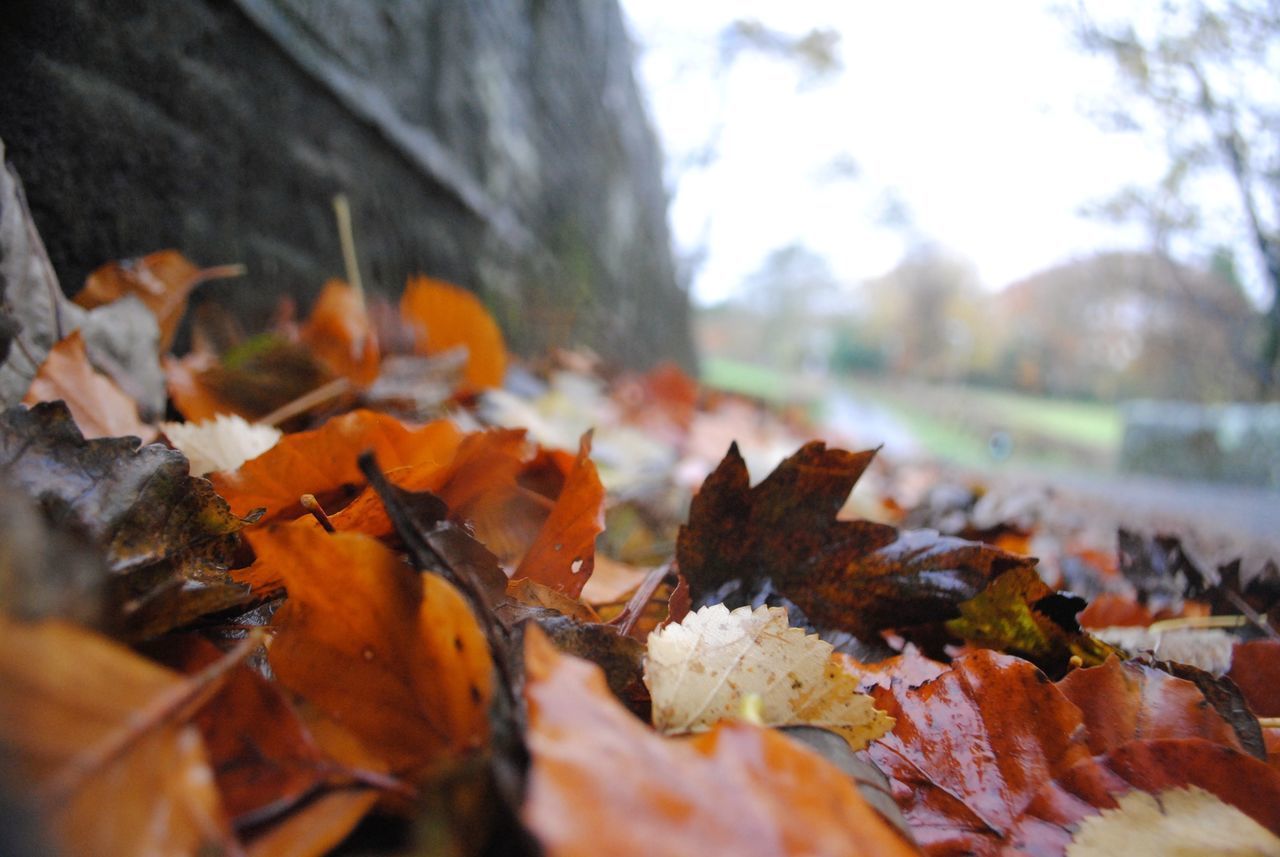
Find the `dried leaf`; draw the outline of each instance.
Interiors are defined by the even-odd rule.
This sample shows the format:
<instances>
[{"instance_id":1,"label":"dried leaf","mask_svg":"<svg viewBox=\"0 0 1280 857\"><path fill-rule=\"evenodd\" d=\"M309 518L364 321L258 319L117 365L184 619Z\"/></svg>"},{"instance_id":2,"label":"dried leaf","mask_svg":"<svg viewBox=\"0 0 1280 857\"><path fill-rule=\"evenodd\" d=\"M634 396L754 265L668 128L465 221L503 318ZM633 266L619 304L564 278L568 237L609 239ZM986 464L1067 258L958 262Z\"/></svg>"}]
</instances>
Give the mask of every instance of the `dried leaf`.
<instances>
[{"instance_id":1,"label":"dried leaf","mask_svg":"<svg viewBox=\"0 0 1280 857\"><path fill-rule=\"evenodd\" d=\"M282 433L274 427L260 424L252 424L237 415L219 415L210 421L181 423L173 422L162 423L161 428L171 444L189 459L192 474L205 475L214 471L234 470L273 447L282 437Z\"/></svg>"},{"instance_id":2,"label":"dried leaf","mask_svg":"<svg viewBox=\"0 0 1280 857\"><path fill-rule=\"evenodd\" d=\"M525 636L526 692L530 722L529 745L533 760L523 818L551 857L608 853L614 857L710 854L761 855L906 855L914 852L868 804L841 771L775 732L740 723L725 724L692 740L664 739L652 733L612 700L596 667L557 653L540 632L530 627Z\"/></svg>"},{"instance_id":3,"label":"dried leaf","mask_svg":"<svg viewBox=\"0 0 1280 857\"><path fill-rule=\"evenodd\" d=\"M827 728L843 737L853 750L860 750L892 728L893 721L876 708L871 698L856 691L856 679L843 669L830 644L789 625L786 610L777 607L739 608L731 612L722 605L711 605L687 616L683 621L649 634L644 678L653 699L653 721L656 729L667 734L705 731L719 721L737 716L747 695L759 696L761 721L766 726L805 725Z\"/></svg>"},{"instance_id":4,"label":"dried leaf","mask_svg":"<svg viewBox=\"0 0 1280 857\"><path fill-rule=\"evenodd\" d=\"M594 464L590 459L591 441L589 433L581 439L579 450L553 508L512 576L517 579L526 578L576 598L591 575L594 564L595 538L603 530L605 493Z\"/></svg>"},{"instance_id":5,"label":"dried leaf","mask_svg":"<svg viewBox=\"0 0 1280 857\"><path fill-rule=\"evenodd\" d=\"M1068 857L1107 857L1121 853L1135 857L1197 857L1211 854L1224 856L1257 857L1280 855L1280 839L1240 811L1203 789L1191 787L1166 790L1155 795L1135 790L1119 797L1116 807L1085 819L1075 834L1066 853Z\"/></svg>"},{"instance_id":6,"label":"dried leaf","mask_svg":"<svg viewBox=\"0 0 1280 857\"><path fill-rule=\"evenodd\" d=\"M123 392L110 378L96 371L89 361L81 333L76 330L50 350L23 399L23 404L32 405L42 401L64 401L85 438L136 436L145 442L155 439L157 429L139 420L137 403Z\"/></svg>"},{"instance_id":7,"label":"dried leaf","mask_svg":"<svg viewBox=\"0 0 1280 857\"><path fill-rule=\"evenodd\" d=\"M121 632L137 638L155 635L209 613L245 602L248 593L225 573L240 543L238 533L247 521L234 515L207 480L189 477L187 460L179 452L154 443L139 448L134 438L84 440L63 403L41 403L30 410L15 408L0 414L0 468L9 480L37 499L58 520L72 522L103 547L112 576L106 591Z\"/></svg>"},{"instance_id":8,"label":"dried leaf","mask_svg":"<svg viewBox=\"0 0 1280 857\"><path fill-rule=\"evenodd\" d=\"M324 286L306 323L300 331L300 339L320 361L327 365L336 375L345 377L362 387L371 384L379 374L380 356L378 340L363 299L352 287L339 280L330 280Z\"/></svg>"},{"instance_id":9,"label":"dried leaf","mask_svg":"<svg viewBox=\"0 0 1280 857\"><path fill-rule=\"evenodd\" d=\"M162 668L104 638L54 620L27 626L0 619L5 646L0 647L0 754L5 760L5 785L37 798L45 815L49 834L65 853L128 857L139 854L195 854L204 846L227 847L232 842L198 730L179 719L181 707L197 689L195 682Z\"/></svg>"},{"instance_id":10,"label":"dried leaf","mask_svg":"<svg viewBox=\"0 0 1280 857\"><path fill-rule=\"evenodd\" d=\"M492 667L486 641L462 596L439 576L414 572L398 556L370 537L348 533L329 534L309 528L277 526L249 534L258 556L273 556L289 596L272 621L278 632L269 653L272 668L282 683L349 728L369 750L387 761L394 773L422 775L435 762L483 747L488 731L486 708L492 688Z\"/></svg>"},{"instance_id":11,"label":"dried leaf","mask_svg":"<svg viewBox=\"0 0 1280 857\"><path fill-rule=\"evenodd\" d=\"M569 617L585 623L600 623L600 617L588 606L580 601L571 598L558 591L526 579L508 581L507 596L525 605L553 610Z\"/></svg>"},{"instance_id":12,"label":"dried leaf","mask_svg":"<svg viewBox=\"0 0 1280 857\"><path fill-rule=\"evenodd\" d=\"M362 409L333 418L317 429L288 435L270 450L233 471L212 474L210 480L235 511L266 507L265 520L297 516L303 512L298 500L302 494L313 494L327 510L337 510L367 483L355 460L361 451L372 449L384 465L391 468L412 465L441 466L451 461L463 436L449 421L438 421L413 430L391 417Z\"/></svg>"},{"instance_id":13,"label":"dried leaf","mask_svg":"<svg viewBox=\"0 0 1280 857\"><path fill-rule=\"evenodd\" d=\"M1114 655L1101 666L1074 670L1057 684L1062 693L1081 709L1086 727L1090 751L1096 755L1104 754L1130 741L1142 739L1183 738L1198 737L1239 750L1243 748L1230 724L1206 703L1204 695L1192 682L1174 677L1162 671L1136 663L1122 663Z\"/></svg>"},{"instance_id":14,"label":"dried leaf","mask_svg":"<svg viewBox=\"0 0 1280 857\"><path fill-rule=\"evenodd\" d=\"M322 796L286 818L250 842L246 851L247 857L319 857L329 853L344 840L378 801L378 793L370 789L353 788L339 790Z\"/></svg>"},{"instance_id":15,"label":"dried leaf","mask_svg":"<svg viewBox=\"0 0 1280 857\"><path fill-rule=\"evenodd\" d=\"M1259 717L1280 717L1280 640L1260 639L1238 644L1234 648L1230 672L1226 674L1240 689L1254 714Z\"/></svg>"},{"instance_id":16,"label":"dried leaf","mask_svg":"<svg viewBox=\"0 0 1280 857\"><path fill-rule=\"evenodd\" d=\"M484 305L471 293L457 286L422 276L409 278L401 300L401 316L418 329L417 353L434 355L458 346L466 346L469 358L462 378L464 391L473 392L502 385L506 364L506 349L500 329Z\"/></svg>"},{"instance_id":17,"label":"dried leaf","mask_svg":"<svg viewBox=\"0 0 1280 857\"><path fill-rule=\"evenodd\" d=\"M206 354L192 354L181 360L165 359L164 367L169 392L175 406L187 421L206 421L221 413L236 414L254 422L268 417L281 408L333 381L336 376L306 347L272 334L264 334L241 344L217 360Z\"/></svg>"},{"instance_id":18,"label":"dried leaf","mask_svg":"<svg viewBox=\"0 0 1280 857\"><path fill-rule=\"evenodd\" d=\"M679 568L689 581L695 604L729 583L740 581L749 587L768 579L819 628L844 630L867 637L878 630L956 617L959 603L977 594L992 577L1009 568L1032 565L1035 561L1005 553L992 547L923 531L910 532L867 521L840 521L835 518L857 479L871 462L875 451L854 454L813 441L799 450L756 487L750 487L746 466L735 444L692 502L688 524L680 529L677 550Z\"/></svg>"}]
</instances>

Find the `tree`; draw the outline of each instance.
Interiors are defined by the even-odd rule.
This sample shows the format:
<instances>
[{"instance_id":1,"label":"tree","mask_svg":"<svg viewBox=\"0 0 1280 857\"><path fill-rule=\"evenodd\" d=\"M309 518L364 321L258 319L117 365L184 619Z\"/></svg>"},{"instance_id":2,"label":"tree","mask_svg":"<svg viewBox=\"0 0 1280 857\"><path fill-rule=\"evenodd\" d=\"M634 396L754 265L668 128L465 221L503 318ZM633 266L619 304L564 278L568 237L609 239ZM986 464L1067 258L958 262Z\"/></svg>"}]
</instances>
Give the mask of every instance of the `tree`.
<instances>
[{"instance_id":1,"label":"tree","mask_svg":"<svg viewBox=\"0 0 1280 857\"><path fill-rule=\"evenodd\" d=\"M1151 232L1154 249L1165 253L1172 234L1195 231L1202 217L1187 189L1190 178L1215 170L1233 185L1242 225L1242 238L1255 252L1269 301L1255 372L1261 393L1274 394L1280 386L1280 203L1280 95L1275 72L1280 55L1280 4L1272 0L1168 0L1139 20L1101 22L1093 17L1082 0L1075 15L1076 30L1083 47L1112 58L1129 99L1111 117L1120 128L1154 130L1162 134L1170 160L1165 175L1155 188L1127 188L1100 209L1102 214L1127 219L1141 216Z\"/></svg>"}]
</instances>

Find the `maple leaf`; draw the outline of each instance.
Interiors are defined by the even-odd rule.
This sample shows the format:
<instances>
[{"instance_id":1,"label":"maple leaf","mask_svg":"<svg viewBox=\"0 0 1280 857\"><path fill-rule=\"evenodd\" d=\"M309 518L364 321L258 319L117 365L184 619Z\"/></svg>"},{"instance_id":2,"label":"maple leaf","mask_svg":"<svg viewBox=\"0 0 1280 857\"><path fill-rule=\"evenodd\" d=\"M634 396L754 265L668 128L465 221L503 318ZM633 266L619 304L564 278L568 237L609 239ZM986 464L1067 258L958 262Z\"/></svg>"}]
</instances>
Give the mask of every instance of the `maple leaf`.
<instances>
[{"instance_id":1,"label":"maple leaf","mask_svg":"<svg viewBox=\"0 0 1280 857\"><path fill-rule=\"evenodd\" d=\"M743 723L724 724L692 739L659 738L629 714L611 696L597 667L558 652L535 627L525 633L525 692L529 713L528 745L533 759L523 818L551 857L607 853L615 857L707 854L768 855L904 855L916 853L862 798L843 772L778 733Z\"/></svg>"},{"instance_id":2,"label":"maple leaf","mask_svg":"<svg viewBox=\"0 0 1280 857\"><path fill-rule=\"evenodd\" d=\"M1024 565L1001 574L981 593L959 605L960 617L946 622L948 632L968 641L1026 658L1051 675L1061 676L1066 672L1071 658L1076 656L1085 666L1096 666L1117 653L1115 649L1081 630L1071 617L1079 609L1075 603L1066 603L1066 610L1057 610L1058 602L1068 597L1054 591L1043 582L1033 568Z\"/></svg>"},{"instance_id":3,"label":"maple leaf","mask_svg":"<svg viewBox=\"0 0 1280 857\"><path fill-rule=\"evenodd\" d=\"M832 655L832 645L789 625L786 610L774 607L728 609L715 604L688 615L681 623L668 625L648 636L644 678L653 698L653 723L658 730L667 734L705 731L719 721L738 715L747 696L758 697L763 726L808 725L830 729L845 739L853 750L860 750L893 727L892 720L876 709L871 698L856 692L856 681Z\"/></svg>"},{"instance_id":4,"label":"maple leaf","mask_svg":"<svg viewBox=\"0 0 1280 857\"><path fill-rule=\"evenodd\" d=\"M464 392L474 392L487 388L500 387L505 373L506 351L501 331L491 315L475 295L455 285L422 276L410 277L402 295L400 306L402 318L419 330L415 348L420 354L434 355L462 345L467 349L468 358L462 381Z\"/></svg>"},{"instance_id":5,"label":"maple leaf","mask_svg":"<svg viewBox=\"0 0 1280 857\"><path fill-rule=\"evenodd\" d=\"M23 399L23 404L32 405L42 401L64 401L85 438L136 436L145 442L155 438L157 429L139 420L137 403L123 392L110 378L96 371L89 361L81 333L76 331L53 346L38 371Z\"/></svg>"},{"instance_id":6,"label":"maple leaf","mask_svg":"<svg viewBox=\"0 0 1280 857\"><path fill-rule=\"evenodd\" d=\"M819 628L842 629L864 637L886 627L899 627L955 617L959 603L977 594L992 577L1009 568L1031 565L1035 562L988 546L926 531L904 531L869 521L842 521L835 518L855 483L874 457L874 451L851 453L811 441L780 465L754 489L735 443L692 502L688 524L680 528L677 545L679 568L688 580L695 604L736 580L750 587L767 578Z\"/></svg>"},{"instance_id":7,"label":"maple leaf","mask_svg":"<svg viewBox=\"0 0 1280 857\"><path fill-rule=\"evenodd\" d=\"M136 438L84 439L63 402L37 404L32 409L14 408L0 414L0 472L38 501L55 520L73 523L103 548L111 576L107 583L108 615L125 635L136 638L152 636L207 614L245 602L248 592L226 573L240 543L238 533L249 521L235 515L207 480L191 477L183 454L158 444L139 446Z\"/></svg>"},{"instance_id":8,"label":"maple leaf","mask_svg":"<svg viewBox=\"0 0 1280 857\"><path fill-rule=\"evenodd\" d=\"M139 854L195 854L204 846L227 848L233 844L199 733L182 718L183 709L249 649L220 662L200 677L188 679L152 663L112 641L65 623L51 620L29 625L0 618L5 645L0 648L0 754L5 760L6 785L35 798L48 823L47 830L65 853L127 857Z\"/></svg>"}]
</instances>

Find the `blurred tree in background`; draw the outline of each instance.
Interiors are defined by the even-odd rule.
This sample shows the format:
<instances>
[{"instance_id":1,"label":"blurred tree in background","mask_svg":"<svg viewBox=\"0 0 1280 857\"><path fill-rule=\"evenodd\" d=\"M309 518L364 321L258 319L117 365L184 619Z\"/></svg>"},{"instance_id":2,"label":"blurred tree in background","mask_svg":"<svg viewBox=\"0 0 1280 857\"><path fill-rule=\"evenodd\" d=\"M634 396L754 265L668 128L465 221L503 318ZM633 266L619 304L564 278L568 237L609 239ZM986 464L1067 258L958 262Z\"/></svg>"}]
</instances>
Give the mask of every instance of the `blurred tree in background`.
<instances>
[{"instance_id":1,"label":"blurred tree in background","mask_svg":"<svg viewBox=\"0 0 1280 857\"><path fill-rule=\"evenodd\" d=\"M1115 20L1111 7L1092 9L1083 0L1069 13L1083 47L1111 58L1125 89L1106 118L1114 128L1159 132L1168 153L1168 171L1154 187L1129 186L1097 208L1097 213L1117 219L1138 219L1147 225L1155 251L1165 253L1173 236L1197 233L1208 215L1187 191L1194 180L1212 175L1228 180L1235 195L1242 230L1241 241L1256 253L1269 304L1262 336L1257 336L1252 368L1259 392L1272 397L1280 390L1280 161L1280 5L1272 0L1185 0L1136 7L1142 14L1131 20Z\"/></svg>"}]
</instances>

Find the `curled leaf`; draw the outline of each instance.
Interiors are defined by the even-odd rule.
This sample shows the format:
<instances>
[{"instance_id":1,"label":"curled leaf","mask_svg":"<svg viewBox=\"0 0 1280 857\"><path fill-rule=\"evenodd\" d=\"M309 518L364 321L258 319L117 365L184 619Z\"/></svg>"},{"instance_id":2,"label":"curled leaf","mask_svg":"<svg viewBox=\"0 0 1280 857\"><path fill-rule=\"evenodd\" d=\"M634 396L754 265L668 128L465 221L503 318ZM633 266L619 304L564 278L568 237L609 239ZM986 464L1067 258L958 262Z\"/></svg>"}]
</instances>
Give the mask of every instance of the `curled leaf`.
<instances>
[{"instance_id":1,"label":"curled leaf","mask_svg":"<svg viewBox=\"0 0 1280 857\"><path fill-rule=\"evenodd\" d=\"M475 295L457 286L423 276L409 278L401 300L401 313L405 320L416 327L419 335L415 350L422 354L434 355L459 346L464 346L469 354L463 377L464 391L473 392L502 385L506 364L506 350L501 331L489 312Z\"/></svg>"}]
</instances>

